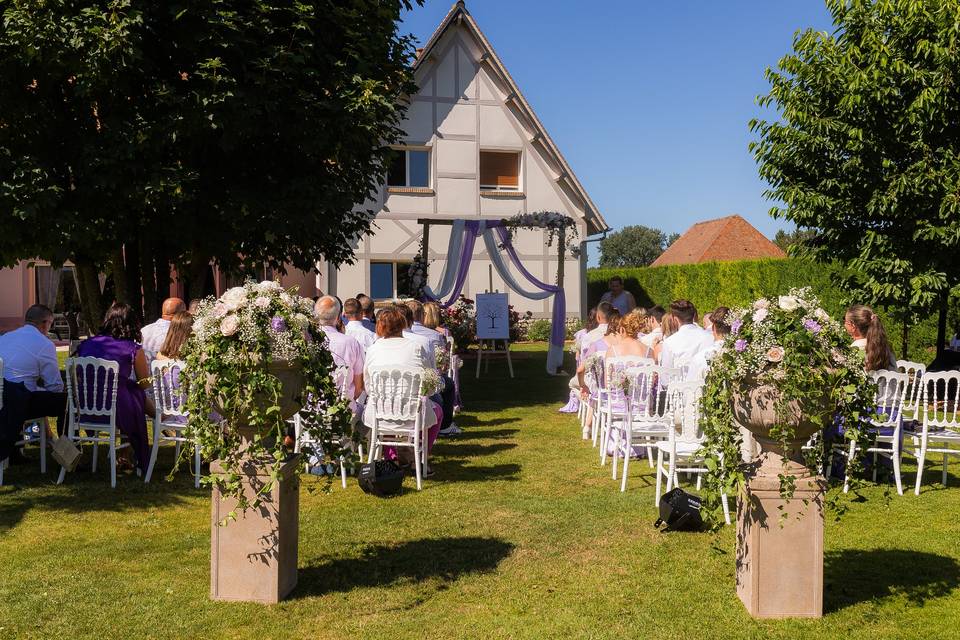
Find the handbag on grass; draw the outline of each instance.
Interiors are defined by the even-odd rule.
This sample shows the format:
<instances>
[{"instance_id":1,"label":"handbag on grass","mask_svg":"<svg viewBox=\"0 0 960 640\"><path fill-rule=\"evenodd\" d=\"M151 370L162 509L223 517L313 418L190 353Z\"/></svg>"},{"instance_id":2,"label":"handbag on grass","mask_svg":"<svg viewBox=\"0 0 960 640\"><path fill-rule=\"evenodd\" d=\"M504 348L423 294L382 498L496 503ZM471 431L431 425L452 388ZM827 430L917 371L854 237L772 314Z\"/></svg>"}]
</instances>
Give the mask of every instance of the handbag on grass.
<instances>
[{"instance_id":1,"label":"handbag on grass","mask_svg":"<svg viewBox=\"0 0 960 640\"><path fill-rule=\"evenodd\" d=\"M81 455L80 449L66 436L60 436L52 440L52 448L51 455L62 467L71 472L78 466Z\"/></svg>"}]
</instances>

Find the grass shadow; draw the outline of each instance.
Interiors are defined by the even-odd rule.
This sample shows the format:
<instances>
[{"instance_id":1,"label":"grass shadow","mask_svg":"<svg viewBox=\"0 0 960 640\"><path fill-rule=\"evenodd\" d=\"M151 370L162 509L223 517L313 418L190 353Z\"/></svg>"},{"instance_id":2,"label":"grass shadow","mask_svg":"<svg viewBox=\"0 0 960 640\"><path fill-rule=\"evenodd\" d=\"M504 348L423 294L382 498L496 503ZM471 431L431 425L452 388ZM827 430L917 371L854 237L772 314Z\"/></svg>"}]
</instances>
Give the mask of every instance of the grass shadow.
<instances>
[{"instance_id":1,"label":"grass shadow","mask_svg":"<svg viewBox=\"0 0 960 640\"><path fill-rule=\"evenodd\" d=\"M454 440L450 441L441 441L436 448L437 454L447 459L454 458L459 458L478 457L487 455L491 455L516 448L518 444L510 442L508 443L476 444L458 443Z\"/></svg>"},{"instance_id":2,"label":"grass shadow","mask_svg":"<svg viewBox=\"0 0 960 640\"><path fill-rule=\"evenodd\" d=\"M511 438L520 430L507 428L503 429L478 429L471 428L457 439L462 440L489 439L500 439Z\"/></svg>"},{"instance_id":3,"label":"grass shadow","mask_svg":"<svg viewBox=\"0 0 960 640\"><path fill-rule=\"evenodd\" d=\"M448 584L465 575L491 572L514 550L514 544L497 538L483 537L462 537L457 538L431 538L414 540L395 545L372 545L365 548L359 558L337 559L299 570L298 585L292 595L293 599L322 595L333 592L348 592L355 588L386 586L401 582L414 582L437 578Z\"/></svg>"},{"instance_id":4,"label":"grass shadow","mask_svg":"<svg viewBox=\"0 0 960 640\"><path fill-rule=\"evenodd\" d=\"M431 480L435 482L481 482L505 480L512 481L519 481L520 465L510 463L485 466L478 466L467 464L464 460L456 459L442 459L430 463L435 470L435 474Z\"/></svg>"},{"instance_id":5,"label":"grass shadow","mask_svg":"<svg viewBox=\"0 0 960 640\"><path fill-rule=\"evenodd\" d=\"M825 609L828 613L864 602L895 596L904 596L913 606L922 606L929 600L949 596L960 584L960 564L952 557L916 551L897 549L875 549L871 550L848 549L824 554Z\"/></svg>"}]
</instances>

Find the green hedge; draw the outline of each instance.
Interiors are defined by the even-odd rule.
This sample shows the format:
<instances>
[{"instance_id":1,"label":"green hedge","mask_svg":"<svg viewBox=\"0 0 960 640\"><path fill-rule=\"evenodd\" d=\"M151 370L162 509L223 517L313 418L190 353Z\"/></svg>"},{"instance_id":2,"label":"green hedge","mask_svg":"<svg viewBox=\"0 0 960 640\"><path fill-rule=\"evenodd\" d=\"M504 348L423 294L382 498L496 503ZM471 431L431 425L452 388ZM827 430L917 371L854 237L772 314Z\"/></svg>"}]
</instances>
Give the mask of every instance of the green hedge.
<instances>
[{"instance_id":1,"label":"green hedge","mask_svg":"<svg viewBox=\"0 0 960 640\"><path fill-rule=\"evenodd\" d=\"M636 298L638 305L647 307L659 304L666 307L671 300L682 298L690 299L700 311L708 311L721 305L731 307L744 306L760 297L773 297L784 294L792 287L809 286L820 298L825 309L836 318L840 318L850 302L849 296L835 284L837 271L808 261L789 258L785 259L767 259L637 268L595 268L588 271L588 297L591 306L596 304L606 290L609 278L617 274L624 279L625 286ZM910 359L929 363L935 355L936 316L910 327L908 345ZM902 325L888 310L878 309L898 356L902 358L901 337Z\"/></svg>"}]
</instances>

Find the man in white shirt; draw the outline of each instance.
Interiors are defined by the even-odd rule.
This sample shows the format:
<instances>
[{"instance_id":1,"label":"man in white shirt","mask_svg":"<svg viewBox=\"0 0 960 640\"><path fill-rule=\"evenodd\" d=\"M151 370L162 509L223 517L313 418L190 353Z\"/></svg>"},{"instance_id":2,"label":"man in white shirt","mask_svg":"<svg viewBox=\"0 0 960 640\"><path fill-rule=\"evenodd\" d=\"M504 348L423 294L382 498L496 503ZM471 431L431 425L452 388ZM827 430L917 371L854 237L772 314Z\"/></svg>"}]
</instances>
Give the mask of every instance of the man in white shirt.
<instances>
[{"instance_id":1,"label":"man in white shirt","mask_svg":"<svg viewBox=\"0 0 960 640\"><path fill-rule=\"evenodd\" d=\"M169 298L163 301L161 312L161 317L154 322L145 326L141 329L142 345L147 361L148 366L155 360L166 338L171 321L175 314L186 309L184 301L178 298Z\"/></svg>"},{"instance_id":2,"label":"man in white shirt","mask_svg":"<svg viewBox=\"0 0 960 640\"><path fill-rule=\"evenodd\" d=\"M688 367L696 354L712 345L714 341L712 335L705 333L702 328L694 323L696 316L696 308L690 301L682 299L671 303L670 312L680 323L679 329L673 334L664 339L661 354L661 365L665 367L675 367L679 368Z\"/></svg>"},{"instance_id":3,"label":"man in white shirt","mask_svg":"<svg viewBox=\"0 0 960 640\"><path fill-rule=\"evenodd\" d=\"M729 335L731 328L725 317L730 309L726 307L719 307L704 318L709 321L714 342L694 356L688 369L687 378L691 380L704 379L708 371L711 359L719 352L727 335Z\"/></svg>"},{"instance_id":4,"label":"man in white shirt","mask_svg":"<svg viewBox=\"0 0 960 640\"><path fill-rule=\"evenodd\" d=\"M21 456L14 450L14 442L19 439L25 421L45 417L56 417L58 421L58 431L63 432L65 428L66 395L57 357L56 348L47 336L53 324L53 313L47 306L33 305L26 312L24 326L0 336L0 358L3 362L3 407L0 411L0 461L10 457L12 462L18 462Z\"/></svg>"},{"instance_id":5,"label":"man in white shirt","mask_svg":"<svg viewBox=\"0 0 960 640\"><path fill-rule=\"evenodd\" d=\"M377 338L375 331L371 331L363 322L363 314L360 302L355 298L349 298L344 302L343 309L343 314L347 321L345 328L345 334L354 338L360 345L365 353L367 349Z\"/></svg>"}]
</instances>

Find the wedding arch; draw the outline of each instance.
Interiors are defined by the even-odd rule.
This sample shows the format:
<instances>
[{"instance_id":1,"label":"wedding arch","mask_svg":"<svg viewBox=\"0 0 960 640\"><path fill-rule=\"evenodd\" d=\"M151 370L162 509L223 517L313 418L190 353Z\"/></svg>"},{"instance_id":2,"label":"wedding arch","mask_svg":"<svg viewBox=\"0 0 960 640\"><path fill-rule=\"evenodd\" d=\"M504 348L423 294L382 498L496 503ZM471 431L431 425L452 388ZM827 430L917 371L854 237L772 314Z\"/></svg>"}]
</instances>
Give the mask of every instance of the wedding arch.
<instances>
[{"instance_id":1,"label":"wedding arch","mask_svg":"<svg viewBox=\"0 0 960 640\"><path fill-rule=\"evenodd\" d=\"M417 219L423 227L422 248L413 272L414 288L422 298L435 301L446 307L453 304L458 300L468 275L477 239L482 236L493 267L510 289L522 297L533 300L542 300L553 296L551 336L546 365L548 374L556 374L562 369L564 348L566 311L564 287L564 267L567 248L577 236L575 220L563 214L552 212L536 212L499 220L487 219ZM556 242L558 254L558 266L555 286L542 282L524 266L512 242L513 229L544 229L548 231L548 246ZM434 290L427 285L427 272L429 245L429 232L432 225L452 226L446 260L438 287ZM535 290L526 289L508 268L508 260L523 277Z\"/></svg>"}]
</instances>

